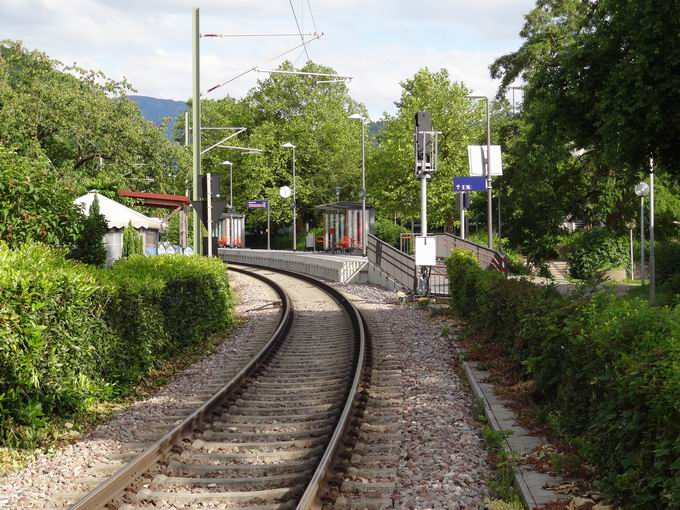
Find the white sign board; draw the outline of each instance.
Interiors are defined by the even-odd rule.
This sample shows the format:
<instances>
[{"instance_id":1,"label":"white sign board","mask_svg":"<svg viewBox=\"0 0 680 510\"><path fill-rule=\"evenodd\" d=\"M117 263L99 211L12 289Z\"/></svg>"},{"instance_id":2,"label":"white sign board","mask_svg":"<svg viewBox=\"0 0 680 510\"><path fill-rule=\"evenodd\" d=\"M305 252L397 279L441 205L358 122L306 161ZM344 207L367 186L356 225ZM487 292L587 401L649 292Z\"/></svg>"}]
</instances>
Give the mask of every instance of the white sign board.
<instances>
[{"instance_id":1,"label":"white sign board","mask_svg":"<svg viewBox=\"0 0 680 510\"><path fill-rule=\"evenodd\" d=\"M468 145L468 156L470 172L470 176L485 176L484 165L484 160L486 156L487 149L486 145ZM491 176L502 176L502 160L501 149L499 145L491 145L491 158L490 162L491 172Z\"/></svg>"},{"instance_id":2,"label":"white sign board","mask_svg":"<svg viewBox=\"0 0 680 510\"><path fill-rule=\"evenodd\" d=\"M415 260L416 266L436 266L436 238L433 236L415 236Z\"/></svg>"}]
</instances>

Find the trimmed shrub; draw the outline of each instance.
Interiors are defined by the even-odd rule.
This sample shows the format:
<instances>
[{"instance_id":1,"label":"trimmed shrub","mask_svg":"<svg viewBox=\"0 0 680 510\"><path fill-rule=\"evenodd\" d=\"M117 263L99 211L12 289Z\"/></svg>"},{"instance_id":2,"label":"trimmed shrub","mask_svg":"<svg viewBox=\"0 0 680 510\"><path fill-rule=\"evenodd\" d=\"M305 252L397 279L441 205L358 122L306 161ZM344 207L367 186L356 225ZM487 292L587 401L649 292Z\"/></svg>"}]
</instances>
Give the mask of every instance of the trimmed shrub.
<instances>
[{"instance_id":1,"label":"trimmed shrub","mask_svg":"<svg viewBox=\"0 0 680 510\"><path fill-rule=\"evenodd\" d=\"M629 247L625 237L615 235L606 228L596 228L575 237L571 250L567 256L570 274L573 278L590 279L610 270L625 267L629 264Z\"/></svg>"},{"instance_id":2,"label":"trimmed shrub","mask_svg":"<svg viewBox=\"0 0 680 510\"><path fill-rule=\"evenodd\" d=\"M470 330L499 343L524 377L535 381L535 398L557 432L581 445L584 455L595 468L602 489L612 498L628 508L680 508L680 340L680 308L653 308L646 301L638 299L622 299L610 294L562 296L554 288L538 286L526 280L507 280L491 277L465 254L454 253L447 260L451 306L469 321Z\"/></svg>"},{"instance_id":3,"label":"trimmed shrub","mask_svg":"<svg viewBox=\"0 0 680 510\"><path fill-rule=\"evenodd\" d=\"M71 258L89 264L100 267L104 266L107 255L103 240L107 230L107 222L104 216L100 212L99 202L96 194L90 208L89 215L83 218L83 228L70 255Z\"/></svg>"},{"instance_id":4,"label":"trimmed shrub","mask_svg":"<svg viewBox=\"0 0 680 510\"><path fill-rule=\"evenodd\" d=\"M127 258L134 255L143 255L143 242L142 237L135 229L131 222L123 229L122 250L122 258Z\"/></svg>"},{"instance_id":5,"label":"trimmed shrub","mask_svg":"<svg viewBox=\"0 0 680 510\"><path fill-rule=\"evenodd\" d=\"M84 409L95 399L107 398L125 392L151 369L189 345L198 343L208 336L223 331L232 322L232 300L224 264L216 259L176 256L152 257L137 256L118 262L111 269L99 269L63 259L64 253L43 246L29 244L16 251L0 244L0 445L32 445L53 416L66 417Z\"/></svg>"},{"instance_id":6,"label":"trimmed shrub","mask_svg":"<svg viewBox=\"0 0 680 510\"><path fill-rule=\"evenodd\" d=\"M400 225L395 225L392 221L386 220L377 220L374 225L376 238L377 237L384 242L396 248L400 248L400 233L410 233L411 231L407 228Z\"/></svg>"},{"instance_id":7,"label":"trimmed shrub","mask_svg":"<svg viewBox=\"0 0 680 510\"><path fill-rule=\"evenodd\" d=\"M675 275L680 274L680 243L665 242L655 244L655 266L657 282L662 283L670 279Z\"/></svg>"}]
</instances>

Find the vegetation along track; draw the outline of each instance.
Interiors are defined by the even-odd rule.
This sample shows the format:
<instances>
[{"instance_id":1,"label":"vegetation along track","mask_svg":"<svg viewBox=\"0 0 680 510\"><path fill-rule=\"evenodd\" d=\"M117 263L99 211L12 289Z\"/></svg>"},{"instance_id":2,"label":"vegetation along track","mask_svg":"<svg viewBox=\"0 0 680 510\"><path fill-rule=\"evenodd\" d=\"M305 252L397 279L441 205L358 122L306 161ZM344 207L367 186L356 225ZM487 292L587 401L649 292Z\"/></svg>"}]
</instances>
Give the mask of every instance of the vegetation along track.
<instances>
[{"instance_id":1,"label":"vegetation along track","mask_svg":"<svg viewBox=\"0 0 680 510\"><path fill-rule=\"evenodd\" d=\"M281 298L283 313L276 331L255 358L234 378L175 428L71 508L77 510L100 508L138 509L179 508L255 508L259 510L318 507L321 490L351 418L364 367L366 341L361 317L355 307L335 289L311 278L296 274L259 268L246 269L230 266L234 269L268 282Z\"/></svg>"}]
</instances>

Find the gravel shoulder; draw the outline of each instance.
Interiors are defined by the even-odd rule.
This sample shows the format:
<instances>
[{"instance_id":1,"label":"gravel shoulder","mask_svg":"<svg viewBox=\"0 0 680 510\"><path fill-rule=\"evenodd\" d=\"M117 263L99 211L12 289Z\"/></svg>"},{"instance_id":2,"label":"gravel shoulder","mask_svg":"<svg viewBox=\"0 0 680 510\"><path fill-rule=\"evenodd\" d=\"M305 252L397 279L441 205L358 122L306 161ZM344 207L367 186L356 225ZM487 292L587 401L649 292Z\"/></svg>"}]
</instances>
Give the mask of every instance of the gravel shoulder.
<instances>
[{"instance_id":1,"label":"gravel shoulder","mask_svg":"<svg viewBox=\"0 0 680 510\"><path fill-rule=\"evenodd\" d=\"M416 509L485 509L483 500L489 493L484 481L492 477L481 435L481 426L474 418L472 397L467 385L459 376L459 361L450 340L441 336L441 325L429 312L399 305L396 294L370 285L357 284L334 285L351 298L365 316L371 335L390 339L393 345L386 347L393 356L395 352L401 367L401 382L404 394L401 415L402 428L399 466L397 470L391 508Z\"/></svg>"},{"instance_id":2,"label":"gravel shoulder","mask_svg":"<svg viewBox=\"0 0 680 510\"><path fill-rule=\"evenodd\" d=\"M160 437L192 410L196 400L205 398L215 390L206 386L230 380L268 338L278 322L280 308L267 305L279 300L273 291L260 281L244 275L232 272L229 277L237 300L235 311L238 318L244 322L211 354L175 376L152 396L136 402L114 415L110 421L84 436L51 454L41 454L24 469L0 478L0 509L31 509L63 508L100 483L144 447Z\"/></svg>"}]
</instances>

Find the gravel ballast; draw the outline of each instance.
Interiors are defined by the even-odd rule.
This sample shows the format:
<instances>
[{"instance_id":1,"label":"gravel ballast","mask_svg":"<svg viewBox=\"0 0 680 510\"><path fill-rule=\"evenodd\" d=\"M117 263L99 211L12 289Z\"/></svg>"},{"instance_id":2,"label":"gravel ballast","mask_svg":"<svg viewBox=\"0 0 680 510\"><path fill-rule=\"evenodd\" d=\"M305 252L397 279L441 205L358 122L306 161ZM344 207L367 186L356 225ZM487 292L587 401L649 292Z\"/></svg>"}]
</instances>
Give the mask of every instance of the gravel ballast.
<instances>
[{"instance_id":1,"label":"gravel ballast","mask_svg":"<svg viewBox=\"0 0 680 510\"><path fill-rule=\"evenodd\" d=\"M235 310L238 318L246 321L211 354L174 377L151 397L138 401L114 415L110 421L72 443L49 455L41 454L25 469L0 478L0 508L23 510L65 507L87 491L95 487L144 447L160 437L197 406L193 402L206 399L214 390L211 385L225 383L244 365L269 337L278 322L280 307L268 306L278 301L278 296L261 281L230 271L230 280L237 299Z\"/></svg>"},{"instance_id":2,"label":"gravel ballast","mask_svg":"<svg viewBox=\"0 0 680 510\"><path fill-rule=\"evenodd\" d=\"M356 284L336 284L337 288L347 294L364 314L371 335L381 339L390 338L394 345L388 347L392 356L396 351L401 371L401 382L404 394L401 416L402 421L400 459L395 481L396 485L392 499L392 508L415 509L484 509L484 497L489 493L484 481L492 476L481 436L480 425L473 416L473 401L469 389L457 374L459 363L450 339L441 336L441 324L432 318L429 312L399 305L397 295L370 285ZM362 507L353 505L350 498L347 505L350 509Z\"/></svg>"}]
</instances>

